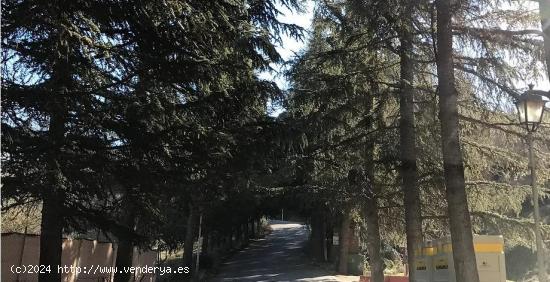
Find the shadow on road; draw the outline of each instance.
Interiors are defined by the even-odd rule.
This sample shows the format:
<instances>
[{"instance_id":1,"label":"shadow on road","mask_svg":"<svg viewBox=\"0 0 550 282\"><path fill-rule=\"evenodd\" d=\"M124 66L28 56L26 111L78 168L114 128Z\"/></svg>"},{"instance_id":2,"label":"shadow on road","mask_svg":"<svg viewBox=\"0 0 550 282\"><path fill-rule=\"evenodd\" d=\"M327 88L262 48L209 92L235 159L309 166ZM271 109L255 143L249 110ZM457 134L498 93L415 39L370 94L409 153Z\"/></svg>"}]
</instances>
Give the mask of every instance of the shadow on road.
<instances>
[{"instance_id":1,"label":"shadow on road","mask_svg":"<svg viewBox=\"0 0 550 282\"><path fill-rule=\"evenodd\" d=\"M216 282L239 281L339 281L333 276L331 276L330 271L321 269L312 264L306 256L304 252L304 246L308 237L308 231L305 225L299 223L279 221L269 221L273 232L263 239L252 241L250 245L245 249L231 258L221 266L219 273L212 281Z\"/></svg>"}]
</instances>

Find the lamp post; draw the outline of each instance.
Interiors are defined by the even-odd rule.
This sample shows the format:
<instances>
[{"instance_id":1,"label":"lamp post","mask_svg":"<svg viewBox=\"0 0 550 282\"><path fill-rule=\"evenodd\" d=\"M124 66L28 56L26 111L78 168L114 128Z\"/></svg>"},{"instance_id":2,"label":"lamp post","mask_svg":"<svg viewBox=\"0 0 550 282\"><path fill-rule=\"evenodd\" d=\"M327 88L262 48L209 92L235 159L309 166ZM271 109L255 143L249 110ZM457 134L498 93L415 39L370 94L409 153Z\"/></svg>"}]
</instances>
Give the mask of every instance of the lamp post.
<instances>
[{"instance_id":1,"label":"lamp post","mask_svg":"<svg viewBox=\"0 0 550 282\"><path fill-rule=\"evenodd\" d=\"M541 231L539 207L539 190L537 186L536 169L536 163L533 146L533 133L538 129L543 117L545 104L550 100L544 96L548 94L543 91L533 90L533 84L529 85L529 90L519 97L516 104L519 116L520 123L527 131L527 141L529 148L529 165L531 176L532 197L534 209L534 229L536 241L537 260L537 264L539 281L543 282L547 282L544 259L544 248Z\"/></svg>"}]
</instances>

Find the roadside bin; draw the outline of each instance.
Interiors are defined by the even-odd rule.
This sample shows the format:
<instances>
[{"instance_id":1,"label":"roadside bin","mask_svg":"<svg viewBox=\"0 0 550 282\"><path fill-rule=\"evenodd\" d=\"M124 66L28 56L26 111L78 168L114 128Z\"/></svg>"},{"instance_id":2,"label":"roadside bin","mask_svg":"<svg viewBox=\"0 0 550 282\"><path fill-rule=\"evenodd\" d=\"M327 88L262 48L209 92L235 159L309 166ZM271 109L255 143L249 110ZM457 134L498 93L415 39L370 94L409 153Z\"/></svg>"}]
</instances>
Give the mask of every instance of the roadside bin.
<instances>
[{"instance_id":1,"label":"roadside bin","mask_svg":"<svg viewBox=\"0 0 550 282\"><path fill-rule=\"evenodd\" d=\"M420 282L432 282L433 266L433 257L436 253L436 249L433 245L431 241L424 243L422 247L415 252L416 257L416 264L415 269L416 267L417 281Z\"/></svg>"},{"instance_id":2,"label":"roadside bin","mask_svg":"<svg viewBox=\"0 0 550 282\"><path fill-rule=\"evenodd\" d=\"M480 282L506 282L506 273L504 253L504 241L502 236L480 235L474 235L473 240ZM433 258L433 282L456 282L452 251L452 245L449 237L437 240L437 253Z\"/></svg>"},{"instance_id":3,"label":"roadside bin","mask_svg":"<svg viewBox=\"0 0 550 282\"><path fill-rule=\"evenodd\" d=\"M434 243L434 247L436 248L436 252L432 258L432 282L455 282L453 259L452 255L451 242L449 237L437 239Z\"/></svg>"},{"instance_id":4,"label":"roadside bin","mask_svg":"<svg viewBox=\"0 0 550 282\"><path fill-rule=\"evenodd\" d=\"M364 260L365 260L363 255L359 254L351 254L349 255L348 266L348 275L362 275L364 272L365 264Z\"/></svg>"},{"instance_id":5,"label":"roadside bin","mask_svg":"<svg viewBox=\"0 0 550 282\"><path fill-rule=\"evenodd\" d=\"M480 282L506 282L506 274L504 250L504 241L502 236L474 235L474 247L476 254L477 267L479 272Z\"/></svg>"}]
</instances>

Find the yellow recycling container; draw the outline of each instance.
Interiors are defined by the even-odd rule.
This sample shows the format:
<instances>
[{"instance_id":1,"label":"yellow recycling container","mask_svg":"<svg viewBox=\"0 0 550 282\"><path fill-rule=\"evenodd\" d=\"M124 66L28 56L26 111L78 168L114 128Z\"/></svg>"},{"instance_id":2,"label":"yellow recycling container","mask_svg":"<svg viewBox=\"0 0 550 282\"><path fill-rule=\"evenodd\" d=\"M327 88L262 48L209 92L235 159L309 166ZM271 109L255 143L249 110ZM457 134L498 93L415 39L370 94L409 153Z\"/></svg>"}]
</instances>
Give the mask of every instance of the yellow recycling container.
<instances>
[{"instance_id":1,"label":"yellow recycling container","mask_svg":"<svg viewBox=\"0 0 550 282\"><path fill-rule=\"evenodd\" d=\"M449 246L451 246L451 242L449 237L445 237L435 241L434 245L436 249L436 253L433 257L432 262L432 267L433 271L432 276L432 282L455 282L454 273L454 268L452 256L452 249L449 253Z\"/></svg>"},{"instance_id":2,"label":"yellow recycling container","mask_svg":"<svg viewBox=\"0 0 550 282\"><path fill-rule=\"evenodd\" d=\"M480 282L487 282L491 281L500 282L506 282L506 272L504 250L504 241L502 236L474 235L474 247L476 255L477 267L479 274Z\"/></svg>"},{"instance_id":3,"label":"yellow recycling container","mask_svg":"<svg viewBox=\"0 0 550 282\"><path fill-rule=\"evenodd\" d=\"M417 257L416 264L417 282L432 282L433 265L432 261L433 257L436 253L436 249L432 242L430 241L424 243L421 249L417 249L415 254Z\"/></svg>"},{"instance_id":4,"label":"yellow recycling container","mask_svg":"<svg viewBox=\"0 0 550 282\"><path fill-rule=\"evenodd\" d=\"M506 282L506 273L504 251L504 241L502 236L480 235L474 235L473 240L480 282ZM432 282L456 282L454 268L452 252L452 245L449 237L437 240L437 253L433 258L433 276Z\"/></svg>"}]
</instances>

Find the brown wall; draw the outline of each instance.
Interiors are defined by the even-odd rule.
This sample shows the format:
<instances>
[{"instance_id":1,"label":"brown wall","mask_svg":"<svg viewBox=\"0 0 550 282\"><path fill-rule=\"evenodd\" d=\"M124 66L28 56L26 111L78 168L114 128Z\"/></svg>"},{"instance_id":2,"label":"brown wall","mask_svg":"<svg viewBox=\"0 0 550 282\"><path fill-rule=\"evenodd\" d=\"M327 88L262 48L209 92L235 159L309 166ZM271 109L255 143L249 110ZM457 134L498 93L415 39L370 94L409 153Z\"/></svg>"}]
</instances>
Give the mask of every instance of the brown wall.
<instances>
[{"instance_id":1,"label":"brown wall","mask_svg":"<svg viewBox=\"0 0 550 282\"><path fill-rule=\"evenodd\" d=\"M26 235L15 233L6 233L1 236L1 274L2 281L12 282L13 281L38 281L38 275L26 273L16 274L11 271L12 266L19 266L38 265L39 259L40 238L36 235ZM116 244L83 239L63 239L62 265L78 267L90 269L92 267L114 267L116 258ZM102 277L107 281L112 281L112 274L101 274L97 273L82 273L78 274L74 272L62 274L62 281L68 282L88 280L97 281ZM155 266L157 257L157 253L153 251L145 252L134 252L133 266ZM134 276L136 281L149 281L151 282L155 280L155 274L137 274Z\"/></svg>"}]
</instances>

